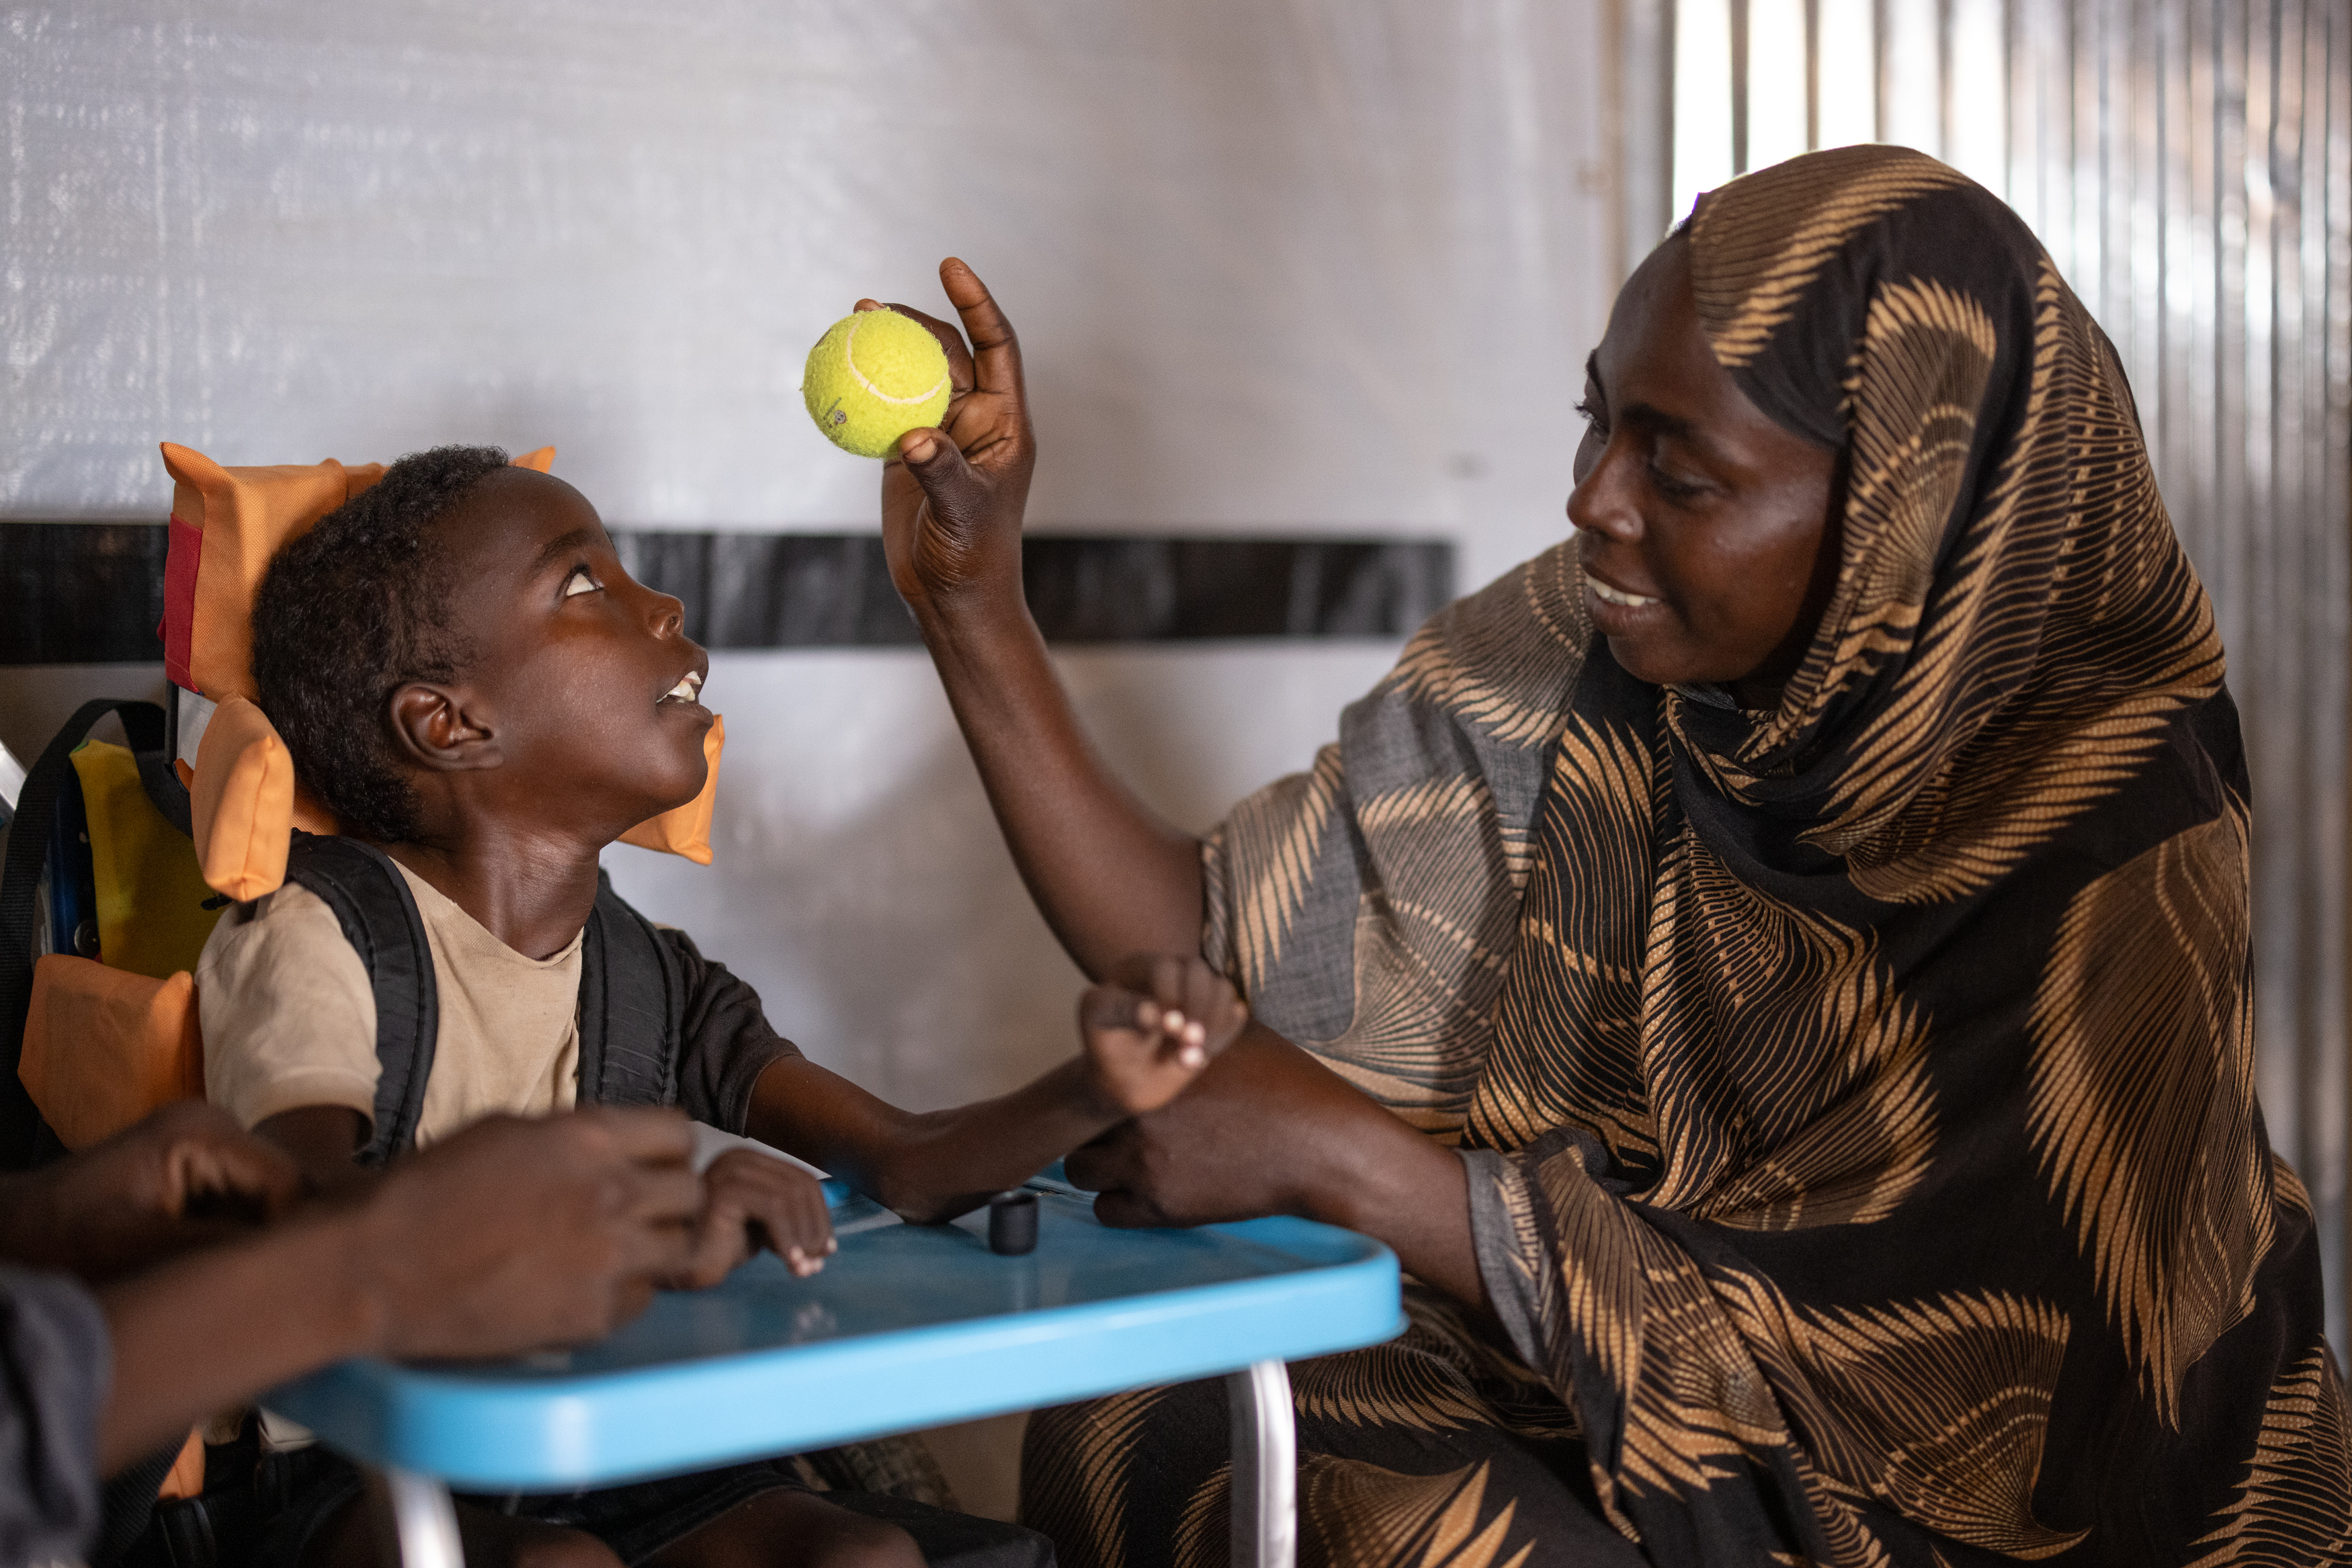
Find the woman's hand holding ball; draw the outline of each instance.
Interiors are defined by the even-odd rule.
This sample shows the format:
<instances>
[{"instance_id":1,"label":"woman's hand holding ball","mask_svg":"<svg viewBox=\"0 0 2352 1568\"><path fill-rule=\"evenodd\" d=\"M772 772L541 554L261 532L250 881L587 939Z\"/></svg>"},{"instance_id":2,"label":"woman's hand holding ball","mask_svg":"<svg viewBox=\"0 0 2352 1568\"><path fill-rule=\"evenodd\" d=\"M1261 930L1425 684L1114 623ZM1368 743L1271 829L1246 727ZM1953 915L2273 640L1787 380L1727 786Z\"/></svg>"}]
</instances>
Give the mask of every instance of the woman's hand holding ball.
<instances>
[{"instance_id":1,"label":"woman's hand holding ball","mask_svg":"<svg viewBox=\"0 0 2352 1568\"><path fill-rule=\"evenodd\" d=\"M950 257L939 269L945 292L959 312L963 330L910 307L896 303L886 308L925 325L939 340L950 368L951 397L939 427L913 429L899 438L883 473L883 533L893 581L920 622L961 610L1021 611L1020 531L1035 455L1016 336L982 283L962 261ZM885 308L861 299L860 311Z\"/></svg>"}]
</instances>

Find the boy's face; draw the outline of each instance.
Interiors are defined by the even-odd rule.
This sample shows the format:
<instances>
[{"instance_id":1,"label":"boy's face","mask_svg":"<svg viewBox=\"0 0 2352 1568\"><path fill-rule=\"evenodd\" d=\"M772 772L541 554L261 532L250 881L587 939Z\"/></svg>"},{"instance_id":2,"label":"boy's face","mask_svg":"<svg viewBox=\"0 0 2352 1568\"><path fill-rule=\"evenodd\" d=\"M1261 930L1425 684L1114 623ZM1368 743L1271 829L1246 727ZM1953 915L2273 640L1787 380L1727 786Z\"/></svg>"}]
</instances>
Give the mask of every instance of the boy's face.
<instances>
[{"instance_id":1,"label":"boy's face","mask_svg":"<svg viewBox=\"0 0 2352 1568\"><path fill-rule=\"evenodd\" d=\"M714 717L697 699L709 663L704 649L683 634L681 602L638 584L626 574L594 509L569 484L530 470L510 467L480 482L436 524L452 552L457 599L451 619L472 649L471 668L449 689L467 730L482 732L487 743L467 768L469 788L505 816L606 840L698 794L708 773L702 743Z\"/></svg>"}]
</instances>

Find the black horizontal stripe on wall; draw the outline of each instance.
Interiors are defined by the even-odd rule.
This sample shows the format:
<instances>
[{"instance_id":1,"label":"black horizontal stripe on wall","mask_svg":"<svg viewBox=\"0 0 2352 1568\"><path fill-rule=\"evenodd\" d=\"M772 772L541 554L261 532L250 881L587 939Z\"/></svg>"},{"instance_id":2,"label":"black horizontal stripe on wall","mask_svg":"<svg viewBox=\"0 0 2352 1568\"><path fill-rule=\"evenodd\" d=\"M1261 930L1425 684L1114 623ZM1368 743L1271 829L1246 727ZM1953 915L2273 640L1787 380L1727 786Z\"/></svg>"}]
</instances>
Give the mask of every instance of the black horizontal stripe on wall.
<instances>
[{"instance_id":1,"label":"black horizontal stripe on wall","mask_svg":"<svg viewBox=\"0 0 2352 1568\"><path fill-rule=\"evenodd\" d=\"M167 529L160 524L0 523L0 664L160 663L163 654L157 630L162 615Z\"/></svg>"},{"instance_id":2,"label":"black horizontal stripe on wall","mask_svg":"<svg viewBox=\"0 0 2352 1568\"><path fill-rule=\"evenodd\" d=\"M1128 643L1248 638L1400 638L1452 597L1452 546L1442 541L1047 536L1024 538L1023 569L1025 595L1045 637L1063 643ZM893 588L879 536L643 532L615 536L625 564L637 580L674 594L686 603L689 635L716 649L913 644L919 640L911 618Z\"/></svg>"},{"instance_id":3,"label":"black horizontal stripe on wall","mask_svg":"<svg viewBox=\"0 0 2352 1568\"><path fill-rule=\"evenodd\" d=\"M1380 538L1037 535L1024 539L1024 589L1045 636L1057 643L1160 643L1229 639L1400 639L1453 597L1453 545L1441 540ZM686 603L688 633L713 649L894 646L919 643L912 621L891 584L879 535L616 529L614 541L630 573ZM0 664L157 662L166 529L141 523L0 522Z\"/></svg>"}]
</instances>

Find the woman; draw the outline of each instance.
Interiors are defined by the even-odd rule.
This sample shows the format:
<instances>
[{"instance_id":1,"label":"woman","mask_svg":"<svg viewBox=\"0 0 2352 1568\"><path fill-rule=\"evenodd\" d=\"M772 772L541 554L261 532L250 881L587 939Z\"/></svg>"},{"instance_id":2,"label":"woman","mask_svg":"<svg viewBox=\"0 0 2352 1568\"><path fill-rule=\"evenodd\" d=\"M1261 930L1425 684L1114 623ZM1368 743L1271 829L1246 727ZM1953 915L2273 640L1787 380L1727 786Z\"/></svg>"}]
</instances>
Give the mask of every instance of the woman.
<instances>
[{"instance_id":1,"label":"woman","mask_svg":"<svg viewBox=\"0 0 2352 1568\"><path fill-rule=\"evenodd\" d=\"M942 269L980 354L946 433L911 433L884 486L892 556L1033 893L1088 971L1193 931L1248 995L1257 1024L1185 1099L1071 1159L1110 1221L1192 1223L1280 1211L1338 1221L1387 1240L1417 1281L1402 1340L1296 1368L1306 1562L1836 1563L2340 1562L2352 1544L2345 1399L2326 1343L2309 1202L2267 1146L2252 1096L2244 764L2208 600L2170 531L2113 352L2018 218L1958 173L1915 152L1860 147L1799 158L1716 191L1627 285L1590 365L1570 517L1578 537L1434 618L1306 775L1272 785L1198 845L1154 822L1087 753L1018 598L1017 526L1032 455L1013 336L968 270ZM1048 1414L1031 1427L1027 1505L1071 1564L1217 1561L1226 1498L1222 1401L1200 1385Z\"/></svg>"}]
</instances>

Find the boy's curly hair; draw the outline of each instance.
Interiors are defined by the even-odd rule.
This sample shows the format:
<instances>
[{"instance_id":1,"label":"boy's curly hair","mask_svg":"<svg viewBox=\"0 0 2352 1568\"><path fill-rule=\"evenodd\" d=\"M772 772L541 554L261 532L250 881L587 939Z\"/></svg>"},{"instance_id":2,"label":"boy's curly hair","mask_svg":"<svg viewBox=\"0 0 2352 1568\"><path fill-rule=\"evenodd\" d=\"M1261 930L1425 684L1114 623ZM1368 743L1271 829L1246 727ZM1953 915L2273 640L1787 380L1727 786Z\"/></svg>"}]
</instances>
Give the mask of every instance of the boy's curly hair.
<instances>
[{"instance_id":1,"label":"boy's curly hair","mask_svg":"<svg viewBox=\"0 0 2352 1568\"><path fill-rule=\"evenodd\" d=\"M432 528L436 520L485 477L509 465L508 455L497 447L450 445L403 456L373 486L278 552L256 593L252 615L252 671L261 706L283 738L299 779L351 833L384 843L411 841L419 831L417 800L397 760L388 712L389 696L405 683L456 681L472 654L446 617L454 584L450 564Z\"/></svg>"}]
</instances>

